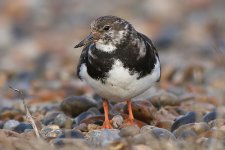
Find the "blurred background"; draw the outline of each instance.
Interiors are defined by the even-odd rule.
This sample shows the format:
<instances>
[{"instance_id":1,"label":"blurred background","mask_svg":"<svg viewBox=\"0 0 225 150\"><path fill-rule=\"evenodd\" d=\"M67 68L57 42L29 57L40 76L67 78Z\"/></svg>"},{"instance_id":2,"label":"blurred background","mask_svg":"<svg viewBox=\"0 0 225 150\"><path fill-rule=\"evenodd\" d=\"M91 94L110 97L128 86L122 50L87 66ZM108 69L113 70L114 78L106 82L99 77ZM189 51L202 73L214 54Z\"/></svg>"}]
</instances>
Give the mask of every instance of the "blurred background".
<instances>
[{"instance_id":1,"label":"blurred background","mask_svg":"<svg viewBox=\"0 0 225 150\"><path fill-rule=\"evenodd\" d=\"M158 50L162 64L162 77L160 85L160 89L170 90L178 95L184 92L191 92L214 97L222 103L225 101L225 64L225 1L223 0L162 0L158 1L152 0L116 0L112 1L100 0L40 0L1 0L0 5L0 104L9 103L6 101L16 99L15 95L8 89L9 85L22 90L29 96L32 103L47 101L61 100L70 95L79 95L93 92L90 88L78 80L76 74L76 66L80 55L81 49L73 49L74 46L89 33L89 23L94 19L100 16L109 15L114 15L125 19L132 23L137 30L144 33L152 39Z\"/></svg>"}]
</instances>

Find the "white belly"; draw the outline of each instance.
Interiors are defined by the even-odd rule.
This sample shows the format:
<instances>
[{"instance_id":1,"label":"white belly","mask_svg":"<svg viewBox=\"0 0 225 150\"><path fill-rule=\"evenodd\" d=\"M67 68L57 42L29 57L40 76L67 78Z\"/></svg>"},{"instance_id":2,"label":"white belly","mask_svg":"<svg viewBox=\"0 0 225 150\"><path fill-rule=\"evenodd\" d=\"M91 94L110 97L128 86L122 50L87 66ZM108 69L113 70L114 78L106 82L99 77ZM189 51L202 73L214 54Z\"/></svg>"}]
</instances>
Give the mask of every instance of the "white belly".
<instances>
[{"instance_id":1,"label":"white belly","mask_svg":"<svg viewBox=\"0 0 225 150\"><path fill-rule=\"evenodd\" d=\"M132 98L137 96L141 94L150 88L158 79L160 75L160 64L158 58L157 60L157 64L156 62L155 67L152 71L152 73L144 77L137 80L138 75L137 73L132 75L130 75L129 70L124 68L122 62L118 60L115 61L111 71L109 72L108 77L104 85L101 81L92 79L87 72L87 68L85 64L82 64L80 70L80 75L95 91L98 94L102 97L108 99L115 101L124 101Z\"/></svg>"}]
</instances>

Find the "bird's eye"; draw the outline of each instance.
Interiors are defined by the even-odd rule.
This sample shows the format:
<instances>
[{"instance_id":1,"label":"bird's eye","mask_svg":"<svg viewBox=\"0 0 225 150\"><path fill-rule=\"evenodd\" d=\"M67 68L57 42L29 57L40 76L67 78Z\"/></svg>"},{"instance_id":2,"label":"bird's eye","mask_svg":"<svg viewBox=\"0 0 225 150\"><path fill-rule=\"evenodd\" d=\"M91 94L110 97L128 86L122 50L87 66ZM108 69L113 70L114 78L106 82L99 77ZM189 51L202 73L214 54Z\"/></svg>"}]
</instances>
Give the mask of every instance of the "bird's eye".
<instances>
[{"instance_id":1,"label":"bird's eye","mask_svg":"<svg viewBox=\"0 0 225 150\"><path fill-rule=\"evenodd\" d=\"M111 26L108 25L104 26L103 30L104 29L106 31L107 31L111 28L109 27Z\"/></svg>"}]
</instances>

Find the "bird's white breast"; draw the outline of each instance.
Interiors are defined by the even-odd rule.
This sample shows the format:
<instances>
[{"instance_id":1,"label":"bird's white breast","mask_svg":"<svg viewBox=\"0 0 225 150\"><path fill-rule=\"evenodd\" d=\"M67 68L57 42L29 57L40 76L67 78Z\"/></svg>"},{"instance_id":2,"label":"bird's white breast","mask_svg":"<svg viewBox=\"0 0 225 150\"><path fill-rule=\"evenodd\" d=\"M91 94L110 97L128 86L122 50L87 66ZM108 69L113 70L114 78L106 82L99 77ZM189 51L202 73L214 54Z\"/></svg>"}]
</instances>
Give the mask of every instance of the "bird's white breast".
<instances>
[{"instance_id":1,"label":"bird's white breast","mask_svg":"<svg viewBox=\"0 0 225 150\"><path fill-rule=\"evenodd\" d=\"M80 70L80 76L94 89L96 93L105 98L115 101L122 101L130 99L141 94L150 88L158 79L160 75L160 64L158 58L157 59L157 63L156 61L155 67L152 71L152 73L142 78L138 79L137 80L138 74L139 73L131 74L133 75L130 74L128 69L124 68L122 62L119 60L115 60L112 69L109 71L108 76L104 84L99 80L96 80L91 77L87 72L87 68L85 64L82 64Z\"/></svg>"}]
</instances>

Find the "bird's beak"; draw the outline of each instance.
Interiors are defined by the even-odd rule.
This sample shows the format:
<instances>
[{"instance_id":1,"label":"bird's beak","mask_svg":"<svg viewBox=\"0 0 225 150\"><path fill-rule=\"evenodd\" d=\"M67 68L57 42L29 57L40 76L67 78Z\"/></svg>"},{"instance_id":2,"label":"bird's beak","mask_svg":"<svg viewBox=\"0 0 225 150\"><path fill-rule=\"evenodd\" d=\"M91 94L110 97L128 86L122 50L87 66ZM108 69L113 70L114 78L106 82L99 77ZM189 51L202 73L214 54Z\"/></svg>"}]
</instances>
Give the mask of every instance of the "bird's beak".
<instances>
[{"instance_id":1,"label":"bird's beak","mask_svg":"<svg viewBox=\"0 0 225 150\"><path fill-rule=\"evenodd\" d=\"M89 35L79 43L73 48L78 48L88 44L94 41L94 38L92 33Z\"/></svg>"}]
</instances>

